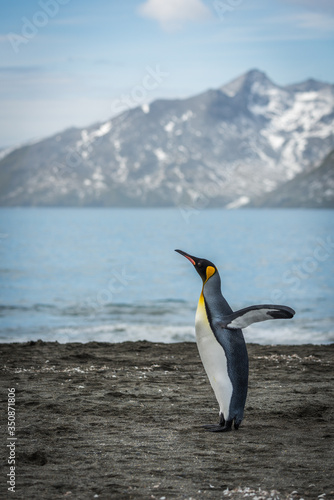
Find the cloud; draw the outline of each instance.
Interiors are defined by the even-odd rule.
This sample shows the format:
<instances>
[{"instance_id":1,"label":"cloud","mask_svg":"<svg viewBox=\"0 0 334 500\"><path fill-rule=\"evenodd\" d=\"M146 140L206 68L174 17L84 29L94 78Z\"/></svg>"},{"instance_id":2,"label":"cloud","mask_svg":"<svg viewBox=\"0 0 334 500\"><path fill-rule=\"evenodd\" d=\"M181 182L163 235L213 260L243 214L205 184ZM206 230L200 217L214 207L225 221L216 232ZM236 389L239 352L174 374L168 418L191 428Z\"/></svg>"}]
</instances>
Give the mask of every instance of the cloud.
<instances>
[{"instance_id":1,"label":"cloud","mask_svg":"<svg viewBox=\"0 0 334 500\"><path fill-rule=\"evenodd\" d=\"M188 21L202 21L206 19L210 19L212 15L209 9L203 4L201 0L148 0L139 6L138 11L141 16L157 20L164 29L169 30L177 29L181 28L184 23Z\"/></svg>"},{"instance_id":2,"label":"cloud","mask_svg":"<svg viewBox=\"0 0 334 500\"><path fill-rule=\"evenodd\" d=\"M285 35L291 36L291 34L300 36L304 39L310 39L328 37L334 32L334 17L323 12L312 12L306 9L307 10L296 11L292 13L287 13L266 19L265 25L280 26L284 27Z\"/></svg>"},{"instance_id":3,"label":"cloud","mask_svg":"<svg viewBox=\"0 0 334 500\"><path fill-rule=\"evenodd\" d=\"M20 74L35 73L39 73L45 69L41 66L37 66L32 65L28 66L0 66L0 73L11 74Z\"/></svg>"},{"instance_id":4,"label":"cloud","mask_svg":"<svg viewBox=\"0 0 334 500\"><path fill-rule=\"evenodd\" d=\"M334 15L334 4L333 0L284 0L284 3L287 3L299 6L300 7L332 15Z\"/></svg>"},{"instance_id":5,"label":"cloud","mask_svg":"<svg viewBox=\"0 0 334 500\"><path fill-rule=\"evenodd\" d=\"M88 24L91 22L91 18L87 17L79 16L75 17L70 17L56 18L51 20L52 24L62 26L72 26Z\"/></svg>"},{"instance_id":6,"label":"cloud","mask_svg":"<svg viewBox=\"0 0 334 500\"><path fill-rule=\"evenodd\" d=\"M332 17L317 13L303 12L305 13L300 13L297 19L299 22L299 26L303 28L310 29L314 29L328 31L334 31L334 20Z\"/></svg>"}]
</instances>

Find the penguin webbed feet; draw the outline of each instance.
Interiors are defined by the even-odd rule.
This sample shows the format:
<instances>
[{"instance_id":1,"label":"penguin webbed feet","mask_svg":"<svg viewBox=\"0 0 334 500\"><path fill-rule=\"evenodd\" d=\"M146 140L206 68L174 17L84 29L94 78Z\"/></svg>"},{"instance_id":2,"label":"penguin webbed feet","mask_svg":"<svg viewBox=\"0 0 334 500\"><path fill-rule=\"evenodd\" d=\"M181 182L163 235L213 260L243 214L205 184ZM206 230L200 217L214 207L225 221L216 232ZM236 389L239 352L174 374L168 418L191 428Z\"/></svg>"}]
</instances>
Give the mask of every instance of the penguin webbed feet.
<instances>
[{"instance_id":1,"label":"penguin webbed feet","mask_svg":"<svg viewBox=\"0 0 334 500\"><path fill-rule=\"evenodd\" d=\"M232 430L232 426L233 420L229 420L225 421L225 420L221 415L221 418L219 424L210 424L202 426L208 431L213 432L227 432ZM234 428L237 430L239 426L235 421Z\"/></svg>"},{"instance_id":2,"label":"penguin webbed feet","mask_svg":"<svg viewBox=\"0 0 334 500\"><path fill-rule=\"evenodd\" d=\"M205 430L212 432L227 432L232 430L232 427L230 426L222 426L219 424L207 424L209 425L204 425Z\"/></svg>"}]
</instances>

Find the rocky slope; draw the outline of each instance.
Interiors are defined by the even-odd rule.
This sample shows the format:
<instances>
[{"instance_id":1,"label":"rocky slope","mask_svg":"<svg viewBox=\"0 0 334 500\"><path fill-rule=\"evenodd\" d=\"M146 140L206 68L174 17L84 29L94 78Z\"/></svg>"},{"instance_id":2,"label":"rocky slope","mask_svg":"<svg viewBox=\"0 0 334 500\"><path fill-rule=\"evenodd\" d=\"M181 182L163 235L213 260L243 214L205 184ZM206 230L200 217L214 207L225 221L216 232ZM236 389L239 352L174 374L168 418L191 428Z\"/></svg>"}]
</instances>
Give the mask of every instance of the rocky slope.
<instances>
[{"instance_id":1,"label":"rocky slope","mask_svg":"<svg viewBox=\"0 0 334 500\"><path fill-rule=\"evenodd\" d=\"M282 87L275 84L263 72L252 70L226 85L186 99L174 100L157 100L150 104L128 110L108 121L82 129L72 128L40 141L2 153L0 164L0 205L11 206L174 206L240 206L252 201L317 164L334 148L334 86L311 80L299 84Z\"/></svg>"},{"instance_id":2,"label":"rocky slope","mask_svg":"<svg viewBox=\"0 0 334 500\"><path fill-rule=\"evenodd\" d=\"M249 206L258 207L277 207L294 208L298 207L303 208L334 208L334 149L324 160L319 167L297 175L294 179L279 187L272 192L253 201Z\"/></svg>"}]
</instances>

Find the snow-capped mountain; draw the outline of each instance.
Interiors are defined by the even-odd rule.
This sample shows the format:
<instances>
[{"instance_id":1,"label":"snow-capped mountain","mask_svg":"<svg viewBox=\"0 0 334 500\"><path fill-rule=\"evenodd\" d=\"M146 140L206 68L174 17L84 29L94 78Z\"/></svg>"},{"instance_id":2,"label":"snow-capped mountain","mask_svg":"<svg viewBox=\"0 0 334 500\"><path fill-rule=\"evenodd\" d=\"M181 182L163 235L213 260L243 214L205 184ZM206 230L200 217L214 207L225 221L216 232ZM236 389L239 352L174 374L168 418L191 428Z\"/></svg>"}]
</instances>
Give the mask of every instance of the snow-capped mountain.
<instances>
[{"instance_id":1,"label":"snow-capped mountain","mask_svg":"<svg viewBox=\"0 0 334 500\"><path fill-rule=\"evenodd\" d=\"M319 167L296 175L296 177L271 192L256 199L247 206L258 207L275 207L294 208L298 207L309 208L334 208L334 149L326 157Z\"/></svg>"},{"instance_id":2,"label":"snow-capped mountain","mask_svg":"<svg viewBox=\"0 0 334 500\"><path fill-rule=\"evenodd\" d=\"M182 206L204 206L215 205L234 207L244 205L316 165L334 148L334 85L309 80L299 84L282 87L275 84L263 72L252 70L224 86L183 100L160 100L124 112L111 120L82 129L72 128L41 141L12 150L0 160L0 205L139 206L177 205Z\"/></svg>"}]
</instances>

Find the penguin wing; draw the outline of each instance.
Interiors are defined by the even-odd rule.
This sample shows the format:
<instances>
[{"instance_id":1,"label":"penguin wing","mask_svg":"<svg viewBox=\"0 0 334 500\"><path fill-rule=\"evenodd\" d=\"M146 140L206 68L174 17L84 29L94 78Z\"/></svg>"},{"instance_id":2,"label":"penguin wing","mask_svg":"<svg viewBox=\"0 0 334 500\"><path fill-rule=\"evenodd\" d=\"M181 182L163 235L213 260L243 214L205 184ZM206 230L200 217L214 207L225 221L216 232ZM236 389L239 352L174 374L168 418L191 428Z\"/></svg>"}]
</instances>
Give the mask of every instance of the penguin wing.
<instances>
[{"instance_id":1,"label":"penguin wing","mask_svg":"<svg viewBox=\"0 0 334 500\"><path fill-rule=\"evenodd\" d=\"M230 329L235 329L244 328L255 322L260 322L275 319L289 319L293 317L295 313L293 309L287 306L277 305L268 305L255 305L237 311L225 317L222 323L222 327Z\"/></svg>"}]
</instances>

